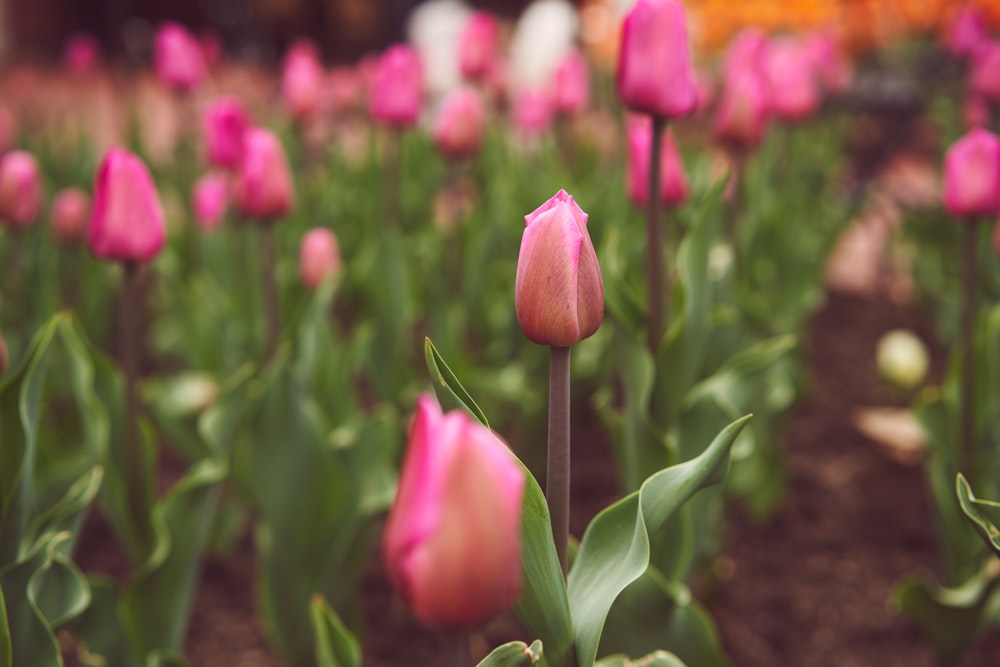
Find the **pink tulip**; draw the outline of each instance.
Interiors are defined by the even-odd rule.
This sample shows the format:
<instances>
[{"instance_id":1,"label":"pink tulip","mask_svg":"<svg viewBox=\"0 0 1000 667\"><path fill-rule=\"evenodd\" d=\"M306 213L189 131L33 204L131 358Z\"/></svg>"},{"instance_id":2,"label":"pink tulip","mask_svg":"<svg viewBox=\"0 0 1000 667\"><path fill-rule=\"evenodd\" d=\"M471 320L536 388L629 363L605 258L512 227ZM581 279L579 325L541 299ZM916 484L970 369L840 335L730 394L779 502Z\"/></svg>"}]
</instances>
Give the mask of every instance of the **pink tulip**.
<instances>
[{"instance_id":1,"label":"pink tulip","mask_svg":"<svg viewBox=\"0 0 1000 667\"><path fill-rule=\"evenodd\" d=\"M631 200L637 206L644 207L648 199L648 187L652 133L652 125L649 116L635 116L630 119L628 126L628 137L629 157L627 174L628 192ZM661 147L660 164L661 182L660 189L662 202L668 206L676 206L686 201L689 195L689 186L681 156L676 146L672 132L668 129L664 135Z\"/></svg>"},{"instance_id":2,"label":"pink tulip","mask_svg":"<svg viewBox=\"0 0 1000 667\"><path fill-rule=\"evenodd\" d=\"M200 43L192 33L178 23L169 22L162 25L156 34L154 49L155 68L161 79L166 83L181 90L188 90L194 88L203 81L206 75L206 64Z\"/></svg>"},{"instance_id":3,"label":"pink tulip","mask_svg":"<svg viewBox=\"0 0 1000 667\"><path fill-rule=\"evenodd\" d=\"M226 174L219 172L209 172L202 176L193 184L191 196L195 221L202 230L210 231L219 227L223 221L229 202L229 186Z\"/></svg>"},{"instance_id":4,"label":"pink tulip","mask_svg":"<svg viewBox=\"0 0 1000 667\"><path fill-rule=\"evenodd\" d=\"M578 51L573 50L564 57L555 70L555 107L558 112L569 115L575 115L585 110L589 104L590 98L590 86L588 66L583 54Z\"/></svg>"},{"instance_id":5,"label":"pink tulip","mask_svg":"<svg viewBox=\"0 0 1000 667\"><path fill-rule=\"evenodd\" d=\"M281 85L282 99L292 118L300 122L313 117L319 110L326 74L315 50L300 48L291 50L285 59L282 72Z\"/></svg>"},{"instance_id":6,"label":"pink tulip","mask_svg":"<svg viewBox=\"0 0 1000 667\"><path fill-rule=\"evenodd\" d=\"M363 99L365 84L364 79L359 69L347 67L332 67L328 75L326 85L330 110L334 113L350 110L359 106L359 100Z\"/></svg>"},{"instance_id":7,"label":"pink tulip","mask_svg":"<svg viewBox=\"0 0 1000 667\"><path fill-rule=\"evenodd\" d=\"M443 102L434 126L433 136L435 144L442 153L451 159L460 159L469 157L477 151L482 140L485 129L485 111L482 99L473 88L460 88L449 94Z\"/></svg>"},{"instance_id":8,"label":"pink tulip","mask_svg":"<svg viewBox=\"0 0 1000 667\"><path fill-rule=\"evenodd\" d=\"M221 62L223 55L223 45L219 34L213 30L204 27L199 33L198 37L206 67L210 69L214 68Z\"/></svg>"},{"instance_id":9,"label":"pink tulip","mask_svg":"<svg viewBox=\"0 0 1000 667\"><path fill-rule=\"evenodd\" d=\"M969 86L972 92L991 100L995 103L1000 103L1000 42L989 40L984 40L975 51L972 58Z\"/></svg>"},{"instance_id":10,"label":"pink tulip","mask_svg":"<svg viewBox=\"0 0 1000 667\"><path fill-rule=\"evenodd\" d=\"M945 207L952 215L962 218L973 219L990 216L994 217L1000 214L1000 138L984 128L974 128L949 148L945 158L944 191L943 195Z\"/></svg>"},{"instance_id":11,"label":"pink tulip","mask_svg":"<svg viewBox=\"0 0 1000 667\"><path fill-rule=\"evenodd\" d=\"M34 156L24 151L14 150L0 158L0 220L15 228L26 228L31 226L38 217L41 205L41 184L38 164Z\"/></svg>"},{"instance_id":12,"label":"pink tulip","mask_svg":"<svg viewBox=\"0 0 1000 667\"><path fill-rule=\"evenodd\" d=\"M562 190L525 218L526 227L522 237L515 280L515 306L518 321L527 338L540 345L567 347L592 335L599 328L604 313L604 289L596 254L586 227L588 216L565 191Z\"/></svg>"},{"instance_id":13,"label":"pink tulip","mask_svg":"<svg viewBox=\"0 0 1000 667\"><path fill-rule=\"evenodd\" d=\"M320 227L310 229L301 240L299 259L299 277L304 286L310 290L314 290L328 277L336 275L340 271L341 263L338 241L334 233L329 229Z\"/></svg>"},{"instance_id":14,"label":"pink tulip","mask_svg":"<svg viewBox=\"0 0 1000 667\"><path fill-rule=\"evenodd\" d=\"M465 630L477 627L515 604L521 592L521 517L525 475L504 443L460 409L444 414L435 400L426 394L417 401L417 411L410 430L397 496L388 516L382 540L383 561L393 585L421 622L436 629Z\"/></svg>"},{"instance_id":15,"label":"pink tulip","mask_svg":"<svg viewBox=\"0 0 1000 667\"><path fill-rule=\"evenodd\" d=\"M484 11L476 11L471 14L461 34L459 41L459 64L462 75L473 80L484 79L489 75L492 64L498 53L499 31L497 20L492 14Z\"/></svg>"},{"instance_id":16,"label":"pink tulip","mask_svg":"<svg viewBox=\"0 0 1000 667\"><path fill-rule=\"evenodd\" d=\"M262 221L273 221L288 214L294 204L294 189L292 176L284 149L275 135L264 128L251 128L245 133L243 154L236 184L235 199L237 207L244 216Z\"/></svg>"},{"instance_id":17,"label":"pink tulip","mask_svg":"<svg viewBox=\"0 0 1000 667\"><path fill-rule=\"evenodd\" d=\"M389 48L381 57L373 77L370 103L373 116L379 121L396 126L413 126L417 121L421 111L423 90L422 83L422 68L419 56L413 48L403 44L398 44Z\"/></svg>"},{"instance_id":18,"label":"pink tulip","mask_svg":"<svg viewBox=\"0 0 1000 667\"><path fill-rule=\"evenodd\" d=\"M150 260L158 254L165 241L165 222L163 210L157 190L144 163L135 155L122 148L112 148L107 152L96 172L91 220L88 230L88 243L93 254L100 258L115 261L129 262Z\"/></svg>"},{"instance_id":19,"label":"pink tulip","mask_svg":"<svg viewBox=\"0 0 1000 667\"><path fill-rule=\"evenodd\" d=\"M697 88L694 72L691 65L686 22L683 5L676 0L638 0L623 20L620 51L617 63L616 82L619 96L629 110L665 118L685 117L693 111L697 102Z\"/></svg>"},{"instance_id":20,"label":"pink tulip","mask_svg":"<svg viewBox=\"0 0 1000 667\"><path fill-rule=\"evenodd\" d=\"M246 111L239 100L230 96L217 97L206 109L202 118L202 127L207 157L209 164L228 169L232 169L238 166L242 155L244 135L250 125Z\"/></svg>"},{"instance_id":21,"label":"pink tulip","mask_svg":"<svg viewBox=\"0 0 1000 667\"><path fill-rule=\"evenodd\" d=\"M97 67L100 59L100 47L95 37L88 33L75 33L67 40L63 54L63 61L66 68L73 73L82 74L92 71Z\"/></svg>"},{"instance_id":22,"label":"pink tulip","mask_svg":"<svg viewBox=\"0 0 1000 667\"><path fill-rule=\"evenodd\" d=\"M836 96L845 93L850 86L853 75L852 65L831 34L824 31L816 31L807 35L804 47L812 62L813 70L826 93Z\"/></svg>"},{"instance_id":23,"label":"pink tulip","mask_svg":"<svg viewBox=\"0 0 1000 667\"><path fill-rule=\"evenodd\" d=\"M743 70L733 69L727 74L713 125L713 133L718 141L732 150L745 151L757 146L763 137L767 127L769 112L766 86L761 76L748 68Z\"/></svg>"},{"instance_id":24,"label":"pink tulip","mask_svg":"<svg viewBox=\"0 0 1000 667\"><path fill-rule=\"evenodd\" d=\"M946 48L954 55L960 57L969 57L974 53L980 44L989 38L988 29L982 16L976 8L967 5L958 8L951 21L944 39Z\"/></svg>"},{"instance_id":25,"label":"pink tulip","mask_svg":"<svg viewBox=\"0 0 1000 667\"><path fill-rule=\"evenodd\" d=\"M988 127L990 123L991 111L988 101L978 94L970 92L966 94L962 107L963 119L967 128L982 127Z\"/></svg>"},{"instance_id":26,"label":"pink tulip","mask_svg":"<svg viewBox=\"0 0 1000 667\"><path fill-rule=\"evenodd\" d=\"M519 92L516 97L513 113L514 125L526 136L537 136L543 134L551 126L554 115L554 103L548 91L526 89Z\"/></svg>"},{"instance_id":27,"label":"pink tulip","mask_svg":"<svg viewBox=\"0 0 1000 667\"><path fill-rule=\"evenodd\" d=\"M762 70L769 92L769 105L774 116L779 119L787 121L800 121L813 115L819 106L820 95L814 80L813 60L800 41L792 38L774 39L765 51Z\"/></svg>"},{"instance_id":28,"label":"pink tulip","mask_svg":"<svg viewBox=\"0 0 1000 667\"><path fill-rule=\"evenodd\" d=\"M723 62L723 71L724 77L729 75L732 70L744 71L747 67L758 71L763 64L763 60L768 44L768 37L760 29L751 27L742 29L727 47Z\"/></svg>"},{"instance_id":29,"label":"pink tulip","mask_svg":"<svg viewBox=\"0 0 1000 667\"><path fill-rule=\"evenodd\" d=\"M60 191L54 199L52 205L51 220L52 232L59 243L70 244L83 243L87 236L87 232L91 211L91 202L89 194L79 188L71 187Z\"/></svg>"}]
</instances>

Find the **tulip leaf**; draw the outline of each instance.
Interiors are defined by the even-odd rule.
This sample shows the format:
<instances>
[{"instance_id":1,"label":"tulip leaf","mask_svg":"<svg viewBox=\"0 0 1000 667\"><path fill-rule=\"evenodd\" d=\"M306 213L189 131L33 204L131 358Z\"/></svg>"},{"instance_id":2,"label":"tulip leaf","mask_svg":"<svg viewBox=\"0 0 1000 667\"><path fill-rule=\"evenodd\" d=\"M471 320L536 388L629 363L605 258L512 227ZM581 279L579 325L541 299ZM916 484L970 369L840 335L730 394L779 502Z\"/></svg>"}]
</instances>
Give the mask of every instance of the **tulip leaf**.
<instances>
[{"instance_id":1,"label":"tulip leaf","mask_svg":"<svg viewBox=\"0 0 1000 667\"><path fill-rule=\"evenodd\" d=\"M498 647L478 663L477 667L524 667L537 664L542 660L543 654L542 644L541 640L535 640L530 646L520 641L513 641Z\"/></svg>"},{"instance_id":2,"label":"tulip leaf","mask_svg":"<svg viewBox=\"0 0 1000 667\"><path fill-rule=\"evenodd\" d=\"M315 640L315 657L318 667L361 667L361 649L357 638L343 623L338 615L327 603L321 594L312 598L311 609L311 619Z\"/></svg>"},{"instance_id":3,"label":"tulip leaf","mask_svg":"<svg viewBox=\"0 0 1000 667\"><path fill-rule=\"evenodd\" d=\"M596 659L599 642L608 613L621 592L648 569L650 554L650 537L689 499L699 490L724 479L729 463L728 454L737 436L751 418L747 415L727 426L699 456L656 473L644 482L640 489L605 509L595 517L585 532L575 561L568 578L568 593L579 667L591 667Z\"/></svg>"},{"instance_id":4,"label":"tulip leaf","mask_svg":"<svg viewBox=\"0 0 1000 667\"><path fill-rule=\"evenodd\" d=\"M469 394L444 360L430 339L425 337L425 357L428 370L432 378L436 392L445 409L452 407L461 407L469 412L486 427L490 427L484 412ZM445 389L447 393L444 397L440 396L439 388Z\"/></svg>"},{"instance_id":5,"label":"tulip leaf","mask_svg":"<svg viewBox=\"0 0 1000 667\"><path fill-rule=\"evenodd\" d=\"M976 498L970 484L962 474L958 474L956 480L956 492L961 509L980 535L995 553L1000 557L1000 506L998 502Z\"/></svg>"},{"instance_id":6,"label":"tulip leaf","mask_svg":"<svg viewBox=\"0 0 1000 667\"><path fill-rule=\"evenodd\" d=\"M91 604L72 625L72 632L76 640L79 663L86 667L138 667L139 663L133 655L128 639L128 635L123 624L120 611L118 589L114 582L102 576L90 578Z\"/></svg>"},{"instance_id":7,"label":"tulip leaf","mask_svg":"<svg viewBox=\"0 0 1000 667\"><path fill-rule=\"evenodd\" d=\"M603 659L596 663L597 667L686 667L685 663L679 659L676 655L665 651L657 651L637 660L632 660L623 655L619 654L613 655Z\"/></svg>"},{"instance_id":8,"label":"tulip leaf","mask_svg":"<svg viewBox=\"0 0 1000 667\"><path fill-rule=\"evenodd\" d=\"M2 588L0 588L0 667L12 667L12 652L10 628L7 615L5 600Z\"/></svg>"}]
</instances>

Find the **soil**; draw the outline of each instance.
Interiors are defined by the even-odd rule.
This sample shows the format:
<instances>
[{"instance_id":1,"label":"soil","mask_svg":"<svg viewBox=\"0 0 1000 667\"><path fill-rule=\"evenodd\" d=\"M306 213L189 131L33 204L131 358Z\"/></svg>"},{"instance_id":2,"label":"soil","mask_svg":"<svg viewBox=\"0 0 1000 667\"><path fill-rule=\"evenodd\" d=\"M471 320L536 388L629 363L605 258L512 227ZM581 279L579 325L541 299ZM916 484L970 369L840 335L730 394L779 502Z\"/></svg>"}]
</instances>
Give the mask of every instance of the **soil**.
<instances>
[{"instance_id":1,"label":"soil","mask_svg":"<svg viewBox=\"0 0 1000 667\"><path fill-rule=\"evenodd\" d=\"M699 594L716 620L725 650L735 667L816 666L932 667L936 656L916 626L889 606L891 589L904 575L939 572L939 558L924 470L919 460L897 458L853 427L852 414L859 407L892 404L905 406L910 398L889 391L878 380L874 363L877 338L899 326L914 330L932 351L932 374L941 375L944 353L921 313L882 298L831 292L822 308L810 319L805 354L811 379L810 390L791 415L784 444L789 480L786 496L772 517L754 520L736 504L728 513L724 554L711 568L717 580ZM256 562L249 536L236 558L208 558L202 570L185 651L194 667L281 667L285 664L275 656L254 613L253 577ZM361 586L366 631L363 646L366 667L440 664L449 639L420 627L394 594L374 554ZM598 425L585 416L575 427L572 530L578 536L592 516L616 497L617 479L609 446ZM106 549L111 537L98 519L90 520L80 547L84 571L120 572L121 559ZM483 656L493 645L513 639L531 639L506 615L472 637L474 658ZM996 666L1000 633L993 633L965 657L961 667Z\"/></svg>"}]
</instances>

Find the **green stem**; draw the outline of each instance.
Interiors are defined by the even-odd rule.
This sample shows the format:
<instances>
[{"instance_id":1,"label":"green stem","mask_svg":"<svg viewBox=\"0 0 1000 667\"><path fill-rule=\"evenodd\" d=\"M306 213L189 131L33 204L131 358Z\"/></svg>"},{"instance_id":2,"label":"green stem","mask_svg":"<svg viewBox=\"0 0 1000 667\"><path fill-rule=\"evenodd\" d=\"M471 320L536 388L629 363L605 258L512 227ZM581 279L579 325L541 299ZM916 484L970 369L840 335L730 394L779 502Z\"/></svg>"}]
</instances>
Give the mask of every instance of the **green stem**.
<instances>
[{"instance_id":1,"label":"green stem","mask_svg":"<svg viewBox=\"0 0 1000 667\"><path fill-rule=\"evenodd\" d=\"M392 127L390 131L386 159L386 190L388 197L390 224L394 225L397 229L401 229L403 225L402 188L402 142L403 128Z\"/></svg>"},{"instance_id":2,"label":"green stem","mask_svg":"<svg viewBox=\"0 0 1000 667\"><path fill-rule=\"evenodd\" d=\"M127 260L123 265L124 270L120 308L120 330L125 399L124 430L128 477L127 483L129 499L136 530L140 536L145 537L143 528L145 524L144 509L146 505L144 494L145 482L140 446L138 384L139 379L137 345L138 341L137 321L139 274L139 263Z\"/></svg>"},{"instance_id":3,"label":"green stem","mask_svg":"<svg viewBox=\"0 0 1000 667\"><path fill-rule=\"evenodd\" d=\"M974 389L975 385L974 364L975 353L974 344L977 269L976 262L976 240L978 228L978 223L969 221L964 224L964 230L962 256L962 304L961 327L962 351L961 398L960 402L961 436L960 470L971 476L974 472L976 457L974 438Z\"/></svg>"},{"instance_id":4,"label":"green stem","mask_svg":"<svg viewBox=\"0 0 1000 667\"><path fill-rule=\"evenodd\" d=\"M567 571L567 549L569 529L570 473L570 348L552 346L550 357L549 411L546 490L557 554L563 573Z\"/></svg>"},{"instance_id":5,"label":"green stem","mask_svg":"<svg viewBox=\"0 0 1000 667\"><path fill-rule=\"evenodd\" d=\"M660 187L661 173L660 155L663 136L666 126L666 118L652 116L652 134L649 158L646 222L647 245L646 252L647 299L648 305L647 342L650 352L655 356L666 327L666 314L669 309L669 285L665 284L663 260L666 249L664 231L659 219L660 205Z\"/></svg>"},{"instance_id":6,"label":"green stem","mask_svg":"<svg viewBox=\"0 0 1000 667\"><path fill-rule=\"evenodd\" d=\"M264 306L265 328L265 350L264 357L265 361L270 360L276 351L279 331L279 316L277 290L276 261L272 223L266 221L259 224L260 236L262 291Z\"/></svg>"},{"instance_id":7,"label":"green stem","mask_svg":"<svg viewBox=\"0 0 1000 667\"><path fill-rule=\"evenodd\" d=\"M468 667L472 664L470 643L470 639L468 634L464 632L456 632L445 637L446 652L450 657L445 663L446 665L450 662L453 667Z\"/></svg>"}]
</instances>

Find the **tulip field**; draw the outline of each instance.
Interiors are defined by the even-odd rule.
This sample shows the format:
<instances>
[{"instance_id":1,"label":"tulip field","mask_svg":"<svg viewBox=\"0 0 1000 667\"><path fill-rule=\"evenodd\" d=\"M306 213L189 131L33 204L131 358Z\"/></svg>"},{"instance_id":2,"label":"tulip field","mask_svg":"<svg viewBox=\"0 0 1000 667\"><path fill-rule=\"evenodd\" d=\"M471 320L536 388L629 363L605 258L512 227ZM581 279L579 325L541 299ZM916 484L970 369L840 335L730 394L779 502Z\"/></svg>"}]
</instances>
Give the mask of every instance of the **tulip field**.
<instances>
[{"instance_id":1,"label":"tulip field","mask_svg":"<svg viewBox=\"0 0 1000 667\"><path fill-rule=\"evenodd\" d=\"M0 667L385 667L401 665L750 667L779 665L988 666L1000 664L1000 15L993 2L794 3L748 3L739 10L707 0L536 1L513 17L446 0L431 0L413 10L405 37L349 62L324 61L325 45L299 37L272 58L233 53L212 31L165 20L127 54L85 32L70 35L59 63L13 60L0 66Z\"/></svg>"}]
</instances>

